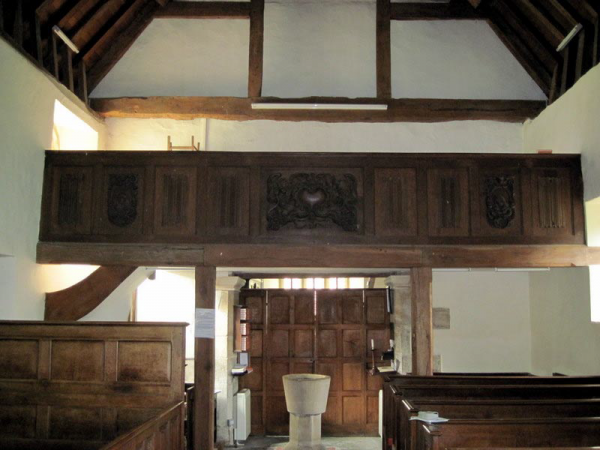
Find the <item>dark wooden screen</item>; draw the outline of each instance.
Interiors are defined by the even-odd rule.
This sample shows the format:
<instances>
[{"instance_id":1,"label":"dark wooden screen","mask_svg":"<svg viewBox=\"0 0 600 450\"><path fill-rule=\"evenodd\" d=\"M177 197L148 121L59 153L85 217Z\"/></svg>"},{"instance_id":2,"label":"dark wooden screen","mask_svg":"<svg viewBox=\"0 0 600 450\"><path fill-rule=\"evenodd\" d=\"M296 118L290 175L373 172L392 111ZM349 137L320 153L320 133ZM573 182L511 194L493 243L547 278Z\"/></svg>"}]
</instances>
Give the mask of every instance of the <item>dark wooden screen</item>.
<instances>
[{"instance_id":1,"label":"dark wooden screen","mask_svg":"<svg viewBox=\"0 0 600 450\"><path fill-rule=\"evenodd\" d=\"M579 155L473 155L240 153L212 152L47 152L40 240L50 242L225 244L289 244L446 245L584 244L584 233L582 180Z\"/></svg>"},{"instance_id":2,"label":"dark wooden screen","mask_svg":"<svg viewBox=\"0 0 600 450\"><path fill-rule=\"evenodd\" d=\"M286 407L282 381L282 376L291 373L319 373L332 377L327 409L323 417L323 433L331 435L344 435L353 434L376 435L378 420L378 392L381 387L381 378L369 376L367 371L370 360L370 341L374 338L378 360L382 349L388 349L390 333L385 290L346 289L342 290L254 290L242 291L241 300L250 310L252 327L251 350L253 373L242 378L242 386L252 389L252 433L257 434L288 434L289 417Z\"/></svg>"}]
</instances>

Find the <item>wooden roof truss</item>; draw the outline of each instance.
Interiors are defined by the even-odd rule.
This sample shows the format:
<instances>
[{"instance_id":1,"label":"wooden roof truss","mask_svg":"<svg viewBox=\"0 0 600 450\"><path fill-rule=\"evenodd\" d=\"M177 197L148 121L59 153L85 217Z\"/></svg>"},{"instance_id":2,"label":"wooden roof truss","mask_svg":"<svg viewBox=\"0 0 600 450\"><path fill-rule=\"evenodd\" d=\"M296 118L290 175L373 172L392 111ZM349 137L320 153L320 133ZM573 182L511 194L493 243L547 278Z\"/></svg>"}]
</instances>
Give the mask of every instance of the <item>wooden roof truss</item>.
<instances>
[{"instance_id":1,"label":"wooden roof truss","mask_svg":"<svg viewBox=\"0 0 600 450\"><path fill-rule=\"evenodd\" d=\"M233 118L262 118L249 109L250 102L267 101L262 98L264 17L264 0L252 0L248 2L182 2L163 0L0 0L0 35L33 59L87 103L89 91L93 90L115 65L154 18L223 19L249 19L250 23L248 97L240 109L233 111ZM372 99L358 99L367 103L390 103L392 111L398 99L392 99L391 78L390 24L392 20L485 20L552 102L562 95L599 61L599 26L600 2L593 0L450 0L446 3L393 3L389 0L377 0L376 73L377 96ZM496 120L518 121L544 108L544 102L514 102L502 100L489 100L489 105L481 110L506 110L505 118L496 116ZM205 98L198 98L200 103L187 110L177 110L182 101L159 98L160 108L154 104L145 112L149 114L170 104L163 116L211 116L200 111ZM354 121L358 120L405 121L408 114L391 113L371 119L363 114L342 112L331 121ZM127 99L117 99L118 104L110 103L110 99L100 99L92 104L105 112L120 108L125 116L135 105L126 105ZM461 111L473 109L468 100L454 100L457 120L464 117ZM438 108L432 108L430 120L452 120L452 112L446 108L443 116L439 116ZM72 43L72 48L52 30L57 26ZM227 109L236 99L224 97L215 99L223 103L223 109ZM423 99L422 109L436 103L436 99ZM301 99L267 99L271 102L293 102ZM335 103L349 102L348 98L331 99ZM306 112L298 114L298 120L307 120ZM277 120L277 113L271 113L268 117ZM281 116L290 121L289 112ZM567 37L572 37L565 47L564 42ZM185 104L195 103L192 97Z\"/></svg>"}]
</instances>

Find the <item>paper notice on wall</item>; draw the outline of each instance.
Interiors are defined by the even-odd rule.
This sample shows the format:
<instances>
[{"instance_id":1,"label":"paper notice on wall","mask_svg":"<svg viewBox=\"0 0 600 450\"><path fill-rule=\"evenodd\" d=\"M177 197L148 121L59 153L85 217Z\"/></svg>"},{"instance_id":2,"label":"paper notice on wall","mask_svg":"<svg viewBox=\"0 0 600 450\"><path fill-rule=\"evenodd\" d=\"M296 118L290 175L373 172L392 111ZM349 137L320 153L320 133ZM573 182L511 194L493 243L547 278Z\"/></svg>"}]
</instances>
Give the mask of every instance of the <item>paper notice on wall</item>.
<instances>
[{"instance_id":1,"label":"paper notice on wall","mask_svg":"<svg viewBox=\"0 0 600 450\"><path fill-rule=\"evenodd\" d=\"M215 309L196 308L195 313L195 338L202 338L215 339Z\"/></svg>"}]
</instances>

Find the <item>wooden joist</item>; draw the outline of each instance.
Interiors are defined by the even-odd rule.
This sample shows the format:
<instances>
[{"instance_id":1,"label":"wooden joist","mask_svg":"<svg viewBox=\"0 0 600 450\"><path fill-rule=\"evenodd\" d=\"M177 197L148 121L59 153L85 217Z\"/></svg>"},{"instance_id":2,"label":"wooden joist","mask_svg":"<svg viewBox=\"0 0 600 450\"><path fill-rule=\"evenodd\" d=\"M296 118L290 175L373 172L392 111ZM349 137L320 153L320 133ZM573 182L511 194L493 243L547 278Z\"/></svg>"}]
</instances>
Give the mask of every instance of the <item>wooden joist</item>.
<instances>
[{"instance_id":1,"label":"wooden joist","mask_svg":"<svg viewBox=\"0 0 600 450\"><path fill-rule=\"evenodd\" d=\"M447 3L391 3L391 20L478 20L485 18L480 12L467 2L463 0L453 0Z\"/></svg>"},{"instance_id":2,"label":"wooden joist","mask_svg":"<svg viewBox=\"0 0 600 450\"><path fill-rule=\"evenodd\" d=\"M88 314L104 301L116 288L136 270L136 267L124 266L102 266L95 271L82 281L70 287L63 290L46 294L45 312L44 320L51 321L76 321Z\"/></svg>"},{"instance_id":3,"label":"wooden joist","mask_svg":"<svg viewBox=\"0 0 600 450\"><path fill-rule=\"evenodd\" d=\"M264 34L264 9L265 5L264 0L251 0L249 50L249 68L248 91L248 97L259 97L262 95L263 73Z\"/></svg>"},{"instance_id":4,"label":"wooden joist","mask_svg":"<svg viewBox=\"0 0 600 450\"><path fill-rule=\"evenodd\" d=\"M156 18L199 19L250 19L251 11L251 2L233 2L211 1L205 2L170 2L164 7L158 10L155 15Z\"/></svg>"},{"instance_id":5,"label":"wooden joist","mask_svg":"<svg viewBox=\"0 0 600 450\"><path fill-rule=\"evenodd\" d=\"M376 9L377 7L376 16L376 85L377 97L380 99L388 99L392 97L391 72L391 27L390 23L391 17L391 5L390 0L377 0Z\"/></svg>"},{"instance_id":6,"label":"wooden joist","mask_svg":"<svg viewBox=\"0 0 600 450\"><path fill-rule=\"evenodd\" d=\"M37 262L41 264L89 264L108 265L117 261L125 265L146 266L191 266L201 263L222 267L320 267L343 268L390 268L413 267L481 268L498 267L504 268L523 267L570 267L600 265L600 248L580 245L494 246L391 246L337 245L322 246L231 244L196 245L79 243L39 242L37 248Z\"/></svg>"},{"instance_id":7,"label":"wooden joist","mask_svg":"<svg viewBox=\"0 0 600 450\"><path fill-rule=\"evenodd\" d=\"M112 41L97 61L90 68L88 72L88 87L90 92L94 90L100 82L116 64L151 22L155 12L159 6L156 2L146 4L139 10L137 14ZM85 62L89 65L89 60Z\"/></svg>"},{"instance_id":8,"label":"wooden joist","mask_svg":"<svg viewBox=\"0 0 600 450\"><path fill-rule=\"evenodd\" d=\"M231 97L128 97L126 98L97 98L91 100L92 108L104 117L169 118L178 119L207 118L242 121L255 120L343 122L440 122L462 120L490 120L508 122L522 122L526 119L536 117L545 107L545 102L513 100L466 100L444 99L398 99L382 100L374 98L361 98L357 99L328 97L315 97L296 99L287 99L263 97L258 99ZM387 104L388 110L283 110L279 109L261 110L252 109L252 102L275 103L309 103L360 104ZM89 81L91 87L95 85Z\"/></svg>"}]
</instances>

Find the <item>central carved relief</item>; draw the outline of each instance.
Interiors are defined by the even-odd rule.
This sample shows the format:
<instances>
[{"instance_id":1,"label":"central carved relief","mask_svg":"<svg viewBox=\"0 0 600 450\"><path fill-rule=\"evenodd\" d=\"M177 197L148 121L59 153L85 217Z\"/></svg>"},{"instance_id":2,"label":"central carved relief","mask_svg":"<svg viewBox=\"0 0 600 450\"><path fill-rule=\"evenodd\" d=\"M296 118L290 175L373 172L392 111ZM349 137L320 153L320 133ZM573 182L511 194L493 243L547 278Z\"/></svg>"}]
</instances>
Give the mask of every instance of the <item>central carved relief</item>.
<instances>
[{"instance_id":1,"label":"central carved relief","mask_svg":"<svg viewBox=\"0 0 600 450\"><path fill-rule=\"evenodd\" d=\"M267 200L269 205L267 212L267 229L271 231L277 231L289 224L298 229L311 229L333 223L346 231L358 231L357 192L357 182L355 176L350 174L337 175L326 173L296 173L286 176L280 173L270 174L267 183Z\"/></svg>"},{"instance_id":2,"label":"central carved relief","mask_svg":"<svg viewBox=\"0 0 600 450\"><path fill-rule=\"evenodd\" d=\"M514 218L515 214L514 183L514 178L507 176L500 176L498 177L491 177L486 180L486 215L489 225L495 228L502 229L507 228Z\"/></svg>"},{"instance_id":3,"label":"central carved relief","mask_svg":"<svg viewBox=\"0 0 600 450\"><path fill-rule=\"evenodd\" d=\"M118 227L124 228L134 223L137 217L138 195L138 176L134 174L110 174L108 181L107 216L110 223Z\"/></svg>"}]
</instances>

